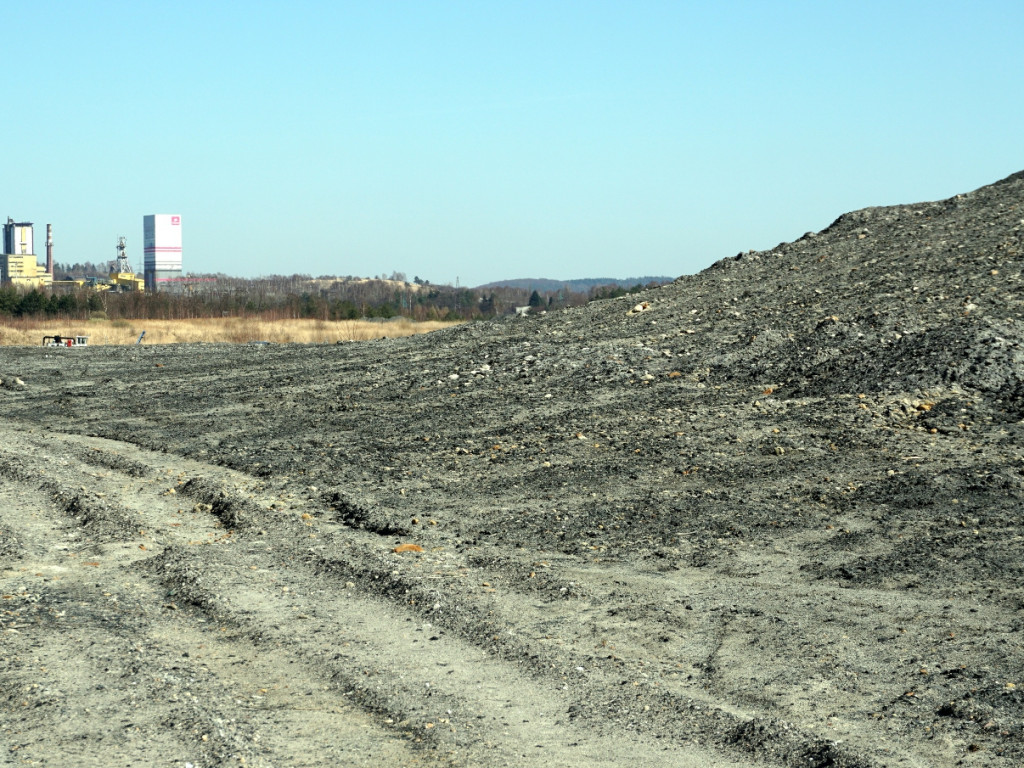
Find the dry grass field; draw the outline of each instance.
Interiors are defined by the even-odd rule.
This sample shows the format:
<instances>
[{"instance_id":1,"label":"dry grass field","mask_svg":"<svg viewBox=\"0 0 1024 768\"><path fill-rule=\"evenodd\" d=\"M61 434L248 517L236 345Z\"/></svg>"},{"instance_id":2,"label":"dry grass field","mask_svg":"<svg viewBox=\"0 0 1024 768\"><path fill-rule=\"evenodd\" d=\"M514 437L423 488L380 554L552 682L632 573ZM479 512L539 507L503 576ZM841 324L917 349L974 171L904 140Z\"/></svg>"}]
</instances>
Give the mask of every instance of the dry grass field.
<instances>
[{"instance_id":1,"label":"dry grass field","mask_svg":"<svg viewBox=\"0 0 1024 768\"><path fill-rule=\"evenodd\" d=\"M446 322L417 322L402 318L384 322L358 320L332 321L301 319L264 321L257 318L226 318L174 320L92 320L68 322L59 320L13 319L0 323L0 346L39 346L44 336L58 334L63 336L88 335L90 345L133 345L145 331L144 343L161 344L208 342L246 343L256 341L280 343L324 343L401 337L438 330L458 323Z\"/></svg>"}]
</instances>

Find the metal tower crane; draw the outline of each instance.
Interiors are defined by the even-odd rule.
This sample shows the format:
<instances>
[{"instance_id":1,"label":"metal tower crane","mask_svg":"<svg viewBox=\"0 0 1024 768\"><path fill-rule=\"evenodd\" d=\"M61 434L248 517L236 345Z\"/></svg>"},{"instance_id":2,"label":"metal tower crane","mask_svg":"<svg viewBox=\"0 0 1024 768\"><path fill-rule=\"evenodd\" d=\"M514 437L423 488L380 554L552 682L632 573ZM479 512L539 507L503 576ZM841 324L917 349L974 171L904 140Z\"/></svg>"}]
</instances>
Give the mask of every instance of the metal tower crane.
<instances>
[{"instance_id":1,"label":"metal tower crane","mask_svg":"<svg viewBox=\"0 0 1024 768\"><path fill-rule=\"evenodd\" d=\"M144 279L136 277L126 254L126 240L124 236L119 236L117 244L117 260L113 262L108 284L113 290L124 291L144 291Z\"/></svg>"},{"instance_id":2,"label":"metal tower crane","mask_svg":"<svg viewBox=\"0 0 1024 768\"><path fill-rule=\"evenodd\" d=\"M120 236L117 243L117 259L114 272L128 274L133 274L133 270L126 255L126 237Z\"/></svg>"}]
</instances>

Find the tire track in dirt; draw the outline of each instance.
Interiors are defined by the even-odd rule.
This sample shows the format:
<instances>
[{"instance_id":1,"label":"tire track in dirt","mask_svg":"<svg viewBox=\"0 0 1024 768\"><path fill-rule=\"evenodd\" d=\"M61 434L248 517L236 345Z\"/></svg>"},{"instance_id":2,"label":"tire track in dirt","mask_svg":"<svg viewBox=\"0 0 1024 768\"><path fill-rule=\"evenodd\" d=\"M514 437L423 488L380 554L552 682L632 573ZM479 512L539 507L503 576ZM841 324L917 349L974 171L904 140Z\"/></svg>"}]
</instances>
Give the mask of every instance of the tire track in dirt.
<instances>
[{"instance_id":1,"label":"tire track in dirt","mask_svg":"<svg viewBox=\"0 0 1024 768\"><path fill-rule=\"evenodd\" d=\"M456 659L483 653L515 668L522 690L561 690L559 706L538 702L536 712L559 711L568 715L555 722L613 733L618 742L644 732L680 748L694 738L737 751L754 748L784 764L804 764L806 756L843 765L870 765L850 759L831 742L788 726L765 735L759 710L767 704L756 696L729 702L715 697L716 685L670 682L676 673L647 665L644 647L652 638L627 639L617 616L619 648L607 654L596 633L616 613L585 599L549 598L518 590L507 578L512 562L506 551L493 560L477 552L470 558L434 547L412 557L396 556L382 537L331 521L332 509L300 499L265 480L104 439L63 435L57 450L52 437L25 437L19 457L37 451L65 469L80 459L82 480L93 486L90 492L70 481L43 481L51 494L88 530L137 531L141 544L118 543L124 562L143 561L170 549L179 555L193 549L204 553L177 559L192 563L162 585L178 600L207 616L218 616L231 630L251 639L268 632L235 605L219 604L219 592L208 589L214 575L237 571L235 557L257 571L276 568L285 585L307 585L320 576L324 594L350 593L367 600L359 611L396 611L394 622L433 622L463 643ZM437 730L419 734L406 716L428 690L422 690L399 687L385 695L369 689L345 697L395 731L429 745L446 744ZM603 579L598 566L583 568L566 558L552 569L548 593L559 583L595 585ZM370 645L365 658L402 658L402 663L368 667L376 680L395 681L407 676L404 665L417 655ZM655 574L624 579L615 574L621 605L634 588L638 594L655 594ZM313 675L325 674L356 692L340 661L325 673L317 668L323 653L312 654ZM9 454L0 471L22 479L33 476L24 461ZM455 697L455 712L479 712L473 701ZM286 647L299 636L286 627L274 641ZM645 605L640 613L670 613L671 594L663 606ZM686 639L691 646L718 642L713 632L705 641L699 632ZM468 742L452 739L448 752L469 753ZM233 556L219 565L211 553L231 548ZM489 720L506 737L506 717ZM450 720L435 713L426 722ZM127 466L127 475L106 468ZM494 630L515 625L516 633ZM295 659L305 653L297 642ZM428 695L439 701L436 687ZM720 608L711 607L712 622Z\"/></svg>"},{"instance_id":2,"label":"tire track in dirt","mask_svg":"<svg viewBox=\"0 0 1024 768\"><path fill-rule=\"evenodd\" d=\"M428 623L400 604L339 586L331 573L315 575L325 559L306 556L313 523L296 512L270 508L281 496L262 483L236 473L93 438L20 433L0 453L1 487L17 486L21 509L0 520L19 540L20 569L4 571L3 590L35 600L33 611L18 618L39 626L43 604L73 629L51 642L6 623L4 632L17 634L21 652L8 659L0 684L11 709L39 667L52 677L44 691L116 674L116 680L77 694L75 702L99 702L75 714L76 727L108 728L119 719L122 731L109 736L118 746L101 764L142 764L147 742L159 754L176 754L198 766L229 759L252 765L382 764L430 763L476 765L622 765L640 752L646 765L741 765L700 749L647 741L648 737L567 721L573 698L542 678ZM44 724L60 719L54 699L38 695L16 727L23 756L75 740L72 733L55 736ZM135 726L129 712L142 706L159 713L159 739L152 725ZM78 592L63 589L64 575L84 568L94 586L84 589L82 579L66 579ZM196 470L216 480L189 489L188 478ZM188 497L190 493L215 493L212 502ZM241 525L237 531L223 527L233 514ZM76 642L97 650L74 654ZM349 529L333 523L334 536ZM56 530L67 541L52 541Z\"/></svg>"},{"instance_id":3,"label":"tire track in dirt","mask_svg":"<svg viewBox=\"0 0 1024 768\"><path fill-rule=\"evenodd\" d=\"M439 764L382 723L324 687L318 678L274 648L257 649L201 615L177 607L161 581L145 577L142 565L177 536L187 546L210 549L226 535L214 516L182 510L173 486L179 475L166 465L141 473L94 472L118 455L75 438L60 443L49 437L44 442L54 452L44 455L36 438L9 441L0 458L0 526L8 543L0 577L0 632L4 649L0 666L0 707L4 712L2 729L12 757L25 764L71 764L88 766L180 764L278 766ZM81 754L78 745L87 739L105 744L102 754ZM76 458L97 458L102 451L106 459L79 464ZM133 534L118 536L127 522Z\"/></svg>"}]
</instances>

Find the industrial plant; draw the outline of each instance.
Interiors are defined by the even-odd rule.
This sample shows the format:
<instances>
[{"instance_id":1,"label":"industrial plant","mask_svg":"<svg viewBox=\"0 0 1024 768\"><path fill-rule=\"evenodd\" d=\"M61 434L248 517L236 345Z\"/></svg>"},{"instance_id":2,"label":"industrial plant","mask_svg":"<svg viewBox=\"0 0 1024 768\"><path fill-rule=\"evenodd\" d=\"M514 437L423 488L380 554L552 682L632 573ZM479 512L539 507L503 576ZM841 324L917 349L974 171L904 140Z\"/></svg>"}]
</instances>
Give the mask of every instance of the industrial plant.
<instances>
[{"instance_id":1,"label":"industrial plant","mask_svg":"<svg viewBox=\"0 0 1024 768\"><path fill-rule=\"evenodd\" d=\"M40 270L34 249L33 226L32 222L16 222L9 217L4 227L3 240L3 254L0 254L0 284L31 288L49 287L53 282L52 233L51 225L47 225L46 258L45 270Z\"/></svg>"},{"instance_id":2,"label":"industrial plant","mask_svg":"<svg viewBox=\"0 0 1024 768\"><path fill-rule=\"evenodd\" d=\"M142 277L137 276L127 258L126 237L118 237L116 259L111 263L108 275L74 280L54 280L54 273L52 225L47 224L45 267L40 267L35 252L33 226L32 222L16 222L9 217L3 229L3 252L0 256L0 285L29 289L60 288L69 289L87 287L102 291L176 291L183 286L181 216L174 214L154 214L143 216L144 269Z\"/></svg>"}]
</instances>

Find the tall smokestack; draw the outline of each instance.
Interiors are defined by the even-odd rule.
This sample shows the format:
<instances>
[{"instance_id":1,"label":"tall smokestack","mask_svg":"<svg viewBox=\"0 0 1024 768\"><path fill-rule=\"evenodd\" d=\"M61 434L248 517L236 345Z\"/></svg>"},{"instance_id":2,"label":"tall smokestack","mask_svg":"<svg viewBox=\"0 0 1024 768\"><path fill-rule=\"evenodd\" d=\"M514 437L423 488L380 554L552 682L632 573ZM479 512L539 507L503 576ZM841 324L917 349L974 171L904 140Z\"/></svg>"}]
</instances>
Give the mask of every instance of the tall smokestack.
<instances>
[{"instance_id":1,"label":"tall smokestack","mask_svg":"<svg viewBox=\"0 0 1024 768\"><path fill-rule=\"evenodd\" d=\"M52 278L54 271L52 248L52 225L47 223L46 252L46 271Z\"/></svg>"}]
</instances>

